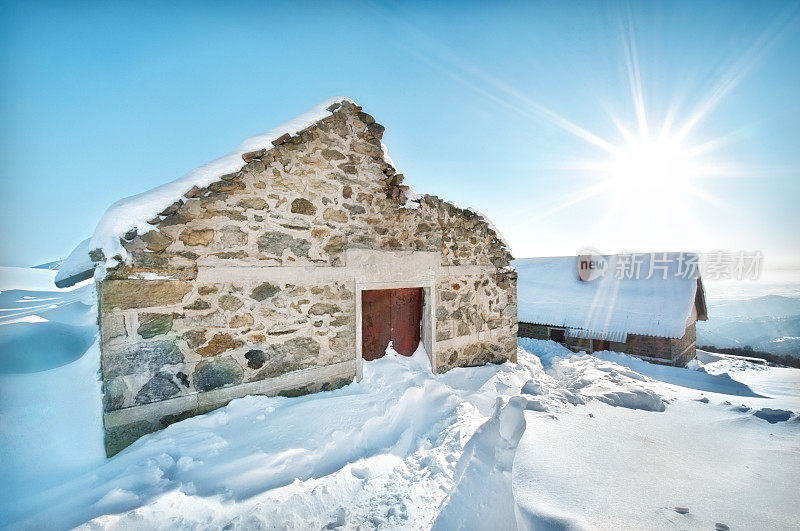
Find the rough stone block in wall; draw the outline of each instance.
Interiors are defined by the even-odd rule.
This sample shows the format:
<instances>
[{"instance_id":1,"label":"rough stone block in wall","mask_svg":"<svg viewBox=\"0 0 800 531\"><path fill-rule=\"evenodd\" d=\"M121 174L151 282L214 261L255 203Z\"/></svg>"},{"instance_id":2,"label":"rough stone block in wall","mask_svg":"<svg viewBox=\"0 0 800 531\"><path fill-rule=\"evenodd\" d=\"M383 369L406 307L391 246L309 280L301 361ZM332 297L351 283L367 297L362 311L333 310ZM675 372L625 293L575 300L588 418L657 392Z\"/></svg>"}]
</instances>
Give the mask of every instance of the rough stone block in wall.
<instances>
[{"instance_id":1,"label":"rough stone block in wall","mask_svg":"<svg viewBox=\"0 0 800 531\"><path fill-rule=\"evenodd\" d=\"M107 346L103 353L102 362L104 376L108 378L137 374L142 374L154 371L166 365L183 364L184 357L176 341L172 339L149 341L133 342L116 346Z\"/></svg>"},{"instance_id":2,"label":"rough stone block in wall","mask_svg":"<svg viewBox=\"0 0 800 531\"><path fill-rule=\"evenodd\" d=\"M103 282L101 291L103 311L118 309L122 310L136 308L144 308L166 306L180 303L185 295L192 290L192 284L187 281L163 280L148 280L128 279L126 280L107 280Z\"/></svg>"}]
</instances>

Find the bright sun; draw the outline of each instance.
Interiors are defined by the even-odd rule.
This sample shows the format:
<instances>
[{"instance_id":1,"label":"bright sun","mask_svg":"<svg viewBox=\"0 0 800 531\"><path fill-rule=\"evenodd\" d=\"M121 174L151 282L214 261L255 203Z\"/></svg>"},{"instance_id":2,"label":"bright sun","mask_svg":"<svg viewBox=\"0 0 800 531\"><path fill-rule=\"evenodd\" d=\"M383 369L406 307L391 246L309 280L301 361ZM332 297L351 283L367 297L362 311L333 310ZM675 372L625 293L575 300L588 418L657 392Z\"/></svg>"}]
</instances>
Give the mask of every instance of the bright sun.
<instances>
[{"instance_id":1,"label":"bright sun","mask_svg":"<svg viewBox=\"0 0 800 531\"><path fill-rule=\"evenodd\" d=\"M642 200L646 199L657 200L660 194L671 195L678 188L685 188L698 173L698 169L694 164L689 151L676 140L669 138L658 138L644 137L632 141L612 155L607 167L608 177L612 186L616 192Z\"/></svg>"},{"instance_id":2,"label":"bright sun","mask_svg":"<svg viewBox=\"0 0 800 531\"><path fill-rule=\"evenodd\" d=\"M705 145L690 145L682 141L681 135L672 135L659 123L659 133L652 133L647 130L632 133L626 129L623 134L625 140L616 144L609 142L605 145L606 156L587 166L597 179L596 184L582 200L601 198L601 216L597 219L598 227L613 227L617 234L623 234L630 245L644 246L655 240L666 242L658 245L680 245L672 242L692 228L697 199L712 200L702 187L705 179L719 171L716 164L705 156L707 149Z\"/></svg>"}]
</instances>

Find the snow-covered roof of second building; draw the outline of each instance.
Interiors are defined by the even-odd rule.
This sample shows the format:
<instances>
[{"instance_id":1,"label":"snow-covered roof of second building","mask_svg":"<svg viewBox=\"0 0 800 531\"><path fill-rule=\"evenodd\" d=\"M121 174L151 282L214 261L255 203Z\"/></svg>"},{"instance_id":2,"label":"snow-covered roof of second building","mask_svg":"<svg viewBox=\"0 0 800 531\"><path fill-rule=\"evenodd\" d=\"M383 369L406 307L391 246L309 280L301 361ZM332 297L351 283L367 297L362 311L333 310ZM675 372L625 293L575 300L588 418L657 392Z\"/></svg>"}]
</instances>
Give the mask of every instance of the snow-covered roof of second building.
<instances>
[{"instance_id":1,"label":"snow-covered roof of second building","mask_svg":"<svg viewBox=\"0 0 800 531\"><path fill-rule=\"evenodd\" d=\"M687 253L654 253L637 255L641 257L638 277L628 264L637 263L640 259L631 260L630 255L613 255L604 257L608 262L606 273L602 277L589 281L579 280L577 256L520 259L512 261L518 272L518 317L521 322L588 330L598 337L613 337L626 334L638 334L662 337L679 338L684 335L687 322L692 313L699 282L697 276L684 269L692 263ZM650 276L651 262L654 270Z\"/></svg>"}]
</instances>

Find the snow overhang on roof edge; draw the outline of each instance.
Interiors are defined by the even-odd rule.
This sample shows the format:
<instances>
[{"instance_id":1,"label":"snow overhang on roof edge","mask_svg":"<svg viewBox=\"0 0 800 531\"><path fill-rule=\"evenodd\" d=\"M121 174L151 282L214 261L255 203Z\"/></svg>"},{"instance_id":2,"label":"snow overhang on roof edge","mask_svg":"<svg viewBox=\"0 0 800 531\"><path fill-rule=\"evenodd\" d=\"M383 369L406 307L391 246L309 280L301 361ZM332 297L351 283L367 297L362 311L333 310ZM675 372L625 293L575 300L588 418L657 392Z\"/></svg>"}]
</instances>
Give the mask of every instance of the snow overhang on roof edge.
<instances>
[{"instance_id":1,"label":"snow overhang on roof edge","mask_svg":"<svg viewBox=\"0 0 800 531\"><path fill-rule=\"evenodd\" d=\"M623 343L627 341L627 333L623 331L599 331L576 328L567 328L566 333L566 337L597 340L603 340Z\"/></svg>"}]
</instances>

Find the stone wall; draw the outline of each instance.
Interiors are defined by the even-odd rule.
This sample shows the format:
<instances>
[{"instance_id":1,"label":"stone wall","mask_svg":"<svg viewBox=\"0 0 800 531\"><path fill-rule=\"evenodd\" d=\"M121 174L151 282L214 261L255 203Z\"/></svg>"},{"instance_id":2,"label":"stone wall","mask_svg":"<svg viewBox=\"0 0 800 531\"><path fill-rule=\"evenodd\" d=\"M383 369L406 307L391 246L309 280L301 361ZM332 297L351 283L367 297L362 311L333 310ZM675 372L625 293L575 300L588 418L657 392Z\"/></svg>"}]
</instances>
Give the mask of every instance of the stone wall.
<instances>
[{"instance_id":1,"label":"stone wall","mask_svg":"<svg viewBox=\"0 0 800 531\"><path fill-rule=\"evenodd\" d=\"M516 361L516 338L508 335L516 326L516 273L500 273L501 280L487 276L459 276L442 279L437 285L436 336L440 367L447 369L457 366L469 366L502 362L508 359Z\"/></svg>"},{"instance_id":2,"label":"stone wall","mask_svg":"<svg viewBox=\"0 0 800 531\"><path fill-rule=\"evenodd\" d=\"M547 326L538 324L519 322L518 329L518 337L531 338L541 340L549 340L549 330Z\"/></svg>"},{"instance_id":3,"label":"stone wall","mask_svg":"<svg viewBox=\"0 0 800 531\"><path fill-rule=\"evenodd\" d=\"M672 350L671 355L673 365L679 366L683 366L696 355L696 323L693 322L687 326L686 331L683 337L679 339L675 339L671 340L671 346Z\"/></svg>"},{"instance_id":4,"label":"stone wall","mask_svg":"<svg viewBox=\"0 0 800 531\"><path fill-rule=\"evenodd\" d=\"M358 107L344 102L329 116L295 136L277 139L275 148L245 155L242 170L201 189L194 188L151 220L152 230L139 234L131 230L122 240L127 254L99 285L102 361L108 454L114 453L142 434L160 428L176 420L223 405L232 398L246 394L297 394L331 388L349 382L357 374L356 343L356 281L382 281L391 276L391 258L410 253L436 253L436 268L426 274L434 285L433 366L439 370L516 358L516 275L509 267L510 254L484 219L430 195L409 203L402 176L386 161L379 141L384 129ZM371 267L358 249L386 254L382 267Z\"/></svg>"},{"instance_id":5,"label":"stone wall","mask_svg":"<svg viewBox=\"0 0 800 531\"><path fill-rule=\"evenodd\" d=\"M679 339L632 334L628 334L626 342L609 342L609 350L624 353L643 358L655 363L683 366L694 357L695 329L695 323L691 323L686 329L684 336ZM549 327L545 325L519 322L518 337L524 337L545 340L549 339ZM568 337L565 344L570 350L592 352L594 346L593 342L587 339Z\"/></svg>"},{"instance_id":6,"label":"stone wall","mask_svg":"<svg viewBox=\"0 0 800 531\"><path fill-rule=\"evenodd\" d=\"M613 343L613 347L619 345L621 348L620 352L655 358L660 358L666 360L671 360L671 340L667 338L632 334L628 334L626 343Z\"/></svg>"},{"instance_id":7,"label":"stone wall","mask_svg":"<svg viewBox=\"0 0 800 531\"><path fill-rule=\"evenodd\" d=\"M695 354L694 344L695 340L695 323L691 323L686 329L684 336L678 339L629 334L627 342L623 344L612 343L612 348L617 351L616 345L620 346L620 352L647 357L649 361L680 366L684 366Z\"/></svg>"}]
</instances>

